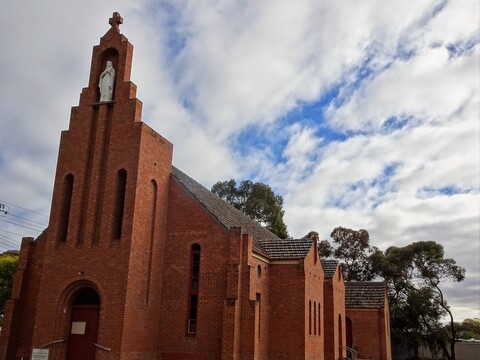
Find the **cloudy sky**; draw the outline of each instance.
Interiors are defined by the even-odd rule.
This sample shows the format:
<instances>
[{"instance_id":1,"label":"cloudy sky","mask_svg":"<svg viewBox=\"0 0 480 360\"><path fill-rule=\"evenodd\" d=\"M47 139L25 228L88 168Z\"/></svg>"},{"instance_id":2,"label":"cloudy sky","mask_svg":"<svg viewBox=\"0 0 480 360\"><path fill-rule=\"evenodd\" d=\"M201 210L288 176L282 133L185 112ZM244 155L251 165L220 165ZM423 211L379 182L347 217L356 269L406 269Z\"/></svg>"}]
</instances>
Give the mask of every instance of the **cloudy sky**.
<instances>
[{"instance_id":1,"label":"cloudy sky","mask_svg":"<svg viewBox=\"0 0 480 360\"><path fill-rule=\"evenodd\" d=\"M457 318L480 317L480 201L479 197L480 159L479 101L480 65L479 5L477 0L331 1L307 0L252 0L232 1L212 0L116 1L4 0L0 6L0 204L8 205L9 215L0 207L0 251L18 247L22 235L37 236L48 220L60 131L68 128L70 107L77 105L81 89L87 86L92 48L109 28L108 19L117 10L125 18L121 30L135 46L132 80L138 85L137 97L144 102L143 120L174 144L174 164L209 188L218 180L249 179L266 183L285 199L285 221L293 238L317 229L323 239L337 226L368 230L373 244L383 249L431 239L444 245L446 253L467 269L467 279L461 284L445 284L447 296Z\"/></svg>"}]
</instances>

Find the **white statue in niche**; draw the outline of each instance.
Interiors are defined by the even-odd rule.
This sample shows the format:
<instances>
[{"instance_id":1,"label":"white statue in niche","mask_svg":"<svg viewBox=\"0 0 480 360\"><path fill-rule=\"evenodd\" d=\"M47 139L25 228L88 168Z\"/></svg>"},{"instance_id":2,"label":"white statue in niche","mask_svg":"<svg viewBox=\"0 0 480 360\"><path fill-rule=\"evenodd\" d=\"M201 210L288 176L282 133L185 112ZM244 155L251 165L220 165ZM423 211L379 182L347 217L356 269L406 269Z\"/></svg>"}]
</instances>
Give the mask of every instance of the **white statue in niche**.
<instances>
[{"instance_id":1,"label":"white statue in niche","mask_svg":"<svg viewBox=\"0 0 480 360\"><path fill-rule=\"evenodd\" d=\"M113 98L113 91L115 79L115 71L113 68L111 61L107 61L105 70L101 73L99 81L100 97L100 102L111 101Z\"/></svg>"}]
</instances>

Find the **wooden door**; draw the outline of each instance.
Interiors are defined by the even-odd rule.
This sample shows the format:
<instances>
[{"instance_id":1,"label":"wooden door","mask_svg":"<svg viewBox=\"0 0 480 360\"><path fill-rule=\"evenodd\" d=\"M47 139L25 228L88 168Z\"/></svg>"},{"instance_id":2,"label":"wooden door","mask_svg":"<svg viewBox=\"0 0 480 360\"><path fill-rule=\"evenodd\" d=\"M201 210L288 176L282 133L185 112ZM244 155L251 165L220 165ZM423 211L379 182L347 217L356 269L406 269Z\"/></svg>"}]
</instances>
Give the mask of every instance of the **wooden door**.
<instances>
[{"instance_id":1,"label":"wooden door","mask_svg":"<svg viewBox=\"0 0 480 360\"><path fill-rule=\"evenodd\" d=\"M72 313L70 327L70 331L67 348L67 360L94 360L96 348L94 344L97 339L99 314L100 306L98 305L74 305L72 309Z\"/></svg>"}]
</instances>

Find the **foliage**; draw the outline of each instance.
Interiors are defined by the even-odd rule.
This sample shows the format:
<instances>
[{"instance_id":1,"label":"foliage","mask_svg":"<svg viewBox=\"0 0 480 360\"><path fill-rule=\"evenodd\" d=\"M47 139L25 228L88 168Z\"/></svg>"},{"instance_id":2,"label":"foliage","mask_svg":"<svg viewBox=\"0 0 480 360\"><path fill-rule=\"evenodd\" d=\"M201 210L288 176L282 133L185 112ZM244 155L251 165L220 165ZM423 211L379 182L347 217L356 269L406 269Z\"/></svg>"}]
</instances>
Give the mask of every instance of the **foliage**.
<instances>
[{"instance_id":1,"label":"foliage","mask_svg":"<svg viewBox=\"0 0 480 360\"><path fill-rule=\"evenodd\" d=\"M5 302L9 299L13 282L13 275L15 271L18 261L18 254L14 252L7 252L0 255L0 322L3 318Z\"/></svg>"},{"instance_id":2,"label":"foliage","mask_svg":"<svg viewBox=\"0 0 480 360\"><path fill-rule=\"evenodd\" d=\"M314 238L318 239L319 237L319 233L317 231L313 231L313 230L311 231L302 238L309 239L314 239Z\"/></svg>"},{"instance_id":3,"label":"foliage","mask_svg":"<svg viewBox=\"0 0 480 360\"><path fill-rule=\"evenodd\" d=\"M320 257L324 258L328 258L332 256L333 254L333 248L328 241L328 240L325 240L325 239L318 242L318 250Z\"/></svg>"},{"instance_id":4,"label":"foliage","mask_svg":"<svg viewBox=\"0 0 480 360\"><path fill-rule=\"evenodd\" d=\"M330 235L333 240L334 247L333 254L335 258L339 260L342 266L343 274L346 281L369 281L375 279L375 274L372 270L370 257L376 253L378 249L369 245L369 233L365 230L354 230L341 227L337 227L332 231Z\"/></svg>"},{"instance_id":5,"label":"foliage","mask_svg":"<svg viewBox=\"0 0 480 360\"><path fill-rule=\"evenodd\" d=\"M464 339L468 340L471 339L480 340L480 319L476 318L474 319L467 319L463 320L463 322L459 324L457 324L458 331L458 335L459 339Z\"/></svg>"},{"instance_id":6,"label":"foliage","mask_svg":"<svg viewBox=\"0 0 480 360\"><path fill-rule=\"evenodd\" d=\"M255 183L249 180L242 181L238 188L236 181L232 179L228 181L220 181L213 185L211 191L250 217L264 226L269 230L281 238L284 239L288 238L288 231L283 219L284 212L283 207L283 200L282 196L274 194L270 186L259 182Z\"/></svg>"},{"instance_id":7,"label":"foliage","mask_svg":"<svg viewBox=\"0 0 480 360\"><path fill-rule=\"evenodd\" d=\"M420 241L401 247L389 247L383 255L378 251L372 259L372 269L385 279L389 286L389 299L392 315L392 327L410 337L416 346L423 342L433 349L440 349L447 359L455 359L454 345L459 339L458 328L454 322L453 315L447 303L440 285L447 280L458 282L464 281L465 275L465 269L457 265L454 259L444 257L444 250L442 245L432 241ZM442 328L440 321L443 316L447 316L449 320L448 326Z\"/></svg>"},{"instance_id":8,"label":"foliage","mask_svg":"<svg viewBox=\"0 0 480 360\"><path fill-rule=\"evenodd\" d=\"M315 231L311 231L302 238L315 239L317 240L318 248L318 252L321 258L328 258L332 256L333 254L333 248L328 241L329 240L319 240L319 233Z\"/></svg>"},{"instance_id":9,"label":"foliage","mask_svg":"<svg viewBox=\"0 0 480 360\"><path fill-rule=\"evenodd\" d=\"M354 230L337 226L332 232L333 247L323 243L323 256L329 256L329 249L333 249L333 256L341 263L346 281L367 281L382 277L387 282L390 310L392 338L401 339L415 346L416 351L421 344L429 346L433 351L441 351L446 358L451 360L455 359L454 345L462 336L470 336L479 324L474 322L468 322L464 325L455 323L449 306L444 296L441 284L446 281L461 282L465 277L465 269L457 264L454 259L444 257L444 247L434 241L423 241L415 242L403 247L390 247L384 252L377 248L370 245L369 233L365 230ZM449 320L448 325L443 326L441 321L446 316Z\"/></svg>"}]
</instances>

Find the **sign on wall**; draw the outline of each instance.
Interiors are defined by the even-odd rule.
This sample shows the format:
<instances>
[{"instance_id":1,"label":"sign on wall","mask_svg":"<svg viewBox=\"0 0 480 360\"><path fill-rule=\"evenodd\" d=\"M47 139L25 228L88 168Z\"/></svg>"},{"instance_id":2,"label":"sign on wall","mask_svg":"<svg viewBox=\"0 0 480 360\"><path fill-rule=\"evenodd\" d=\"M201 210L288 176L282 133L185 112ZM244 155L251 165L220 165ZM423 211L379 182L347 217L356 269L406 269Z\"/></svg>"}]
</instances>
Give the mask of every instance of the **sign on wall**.
<instances>
[{"instance_id":1,"label":"sign on wall","mask_svg":"<svg viewBox=\"0 0 480 360\"><path fill-rule=\"evenodd\" d=\"M49 354L49 349L33 349L32 353L32 357L31 360L48 360Z\"/></svg>"}]
</instances>

